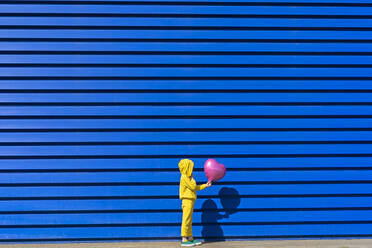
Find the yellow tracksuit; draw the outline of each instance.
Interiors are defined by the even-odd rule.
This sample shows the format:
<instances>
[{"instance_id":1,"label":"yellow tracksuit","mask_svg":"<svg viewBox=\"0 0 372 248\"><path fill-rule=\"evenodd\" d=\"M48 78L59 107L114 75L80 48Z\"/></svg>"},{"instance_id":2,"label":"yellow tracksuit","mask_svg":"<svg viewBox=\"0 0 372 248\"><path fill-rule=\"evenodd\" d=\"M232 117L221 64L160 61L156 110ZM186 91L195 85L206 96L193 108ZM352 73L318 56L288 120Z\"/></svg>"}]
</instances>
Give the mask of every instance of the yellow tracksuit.
<instances>
[{"instance_id":1,"label":"yellow tracksuit","mask_svg":"<svg viewBox=\"0 0 372 248\"><path fill-rule=\"evenodd\" d=\"M194 204L197 197L196 191L205 189L207 184L197 185L193 177L192 178L192 173L194 165L193 161L186 159L182 159L179 163L179 169L181 173L179 192L179 197L182 201L182 208L183 214L181 232L181 237L189 237L193 236L192 231L192 217Z\"/></svg>"}]
</instances>

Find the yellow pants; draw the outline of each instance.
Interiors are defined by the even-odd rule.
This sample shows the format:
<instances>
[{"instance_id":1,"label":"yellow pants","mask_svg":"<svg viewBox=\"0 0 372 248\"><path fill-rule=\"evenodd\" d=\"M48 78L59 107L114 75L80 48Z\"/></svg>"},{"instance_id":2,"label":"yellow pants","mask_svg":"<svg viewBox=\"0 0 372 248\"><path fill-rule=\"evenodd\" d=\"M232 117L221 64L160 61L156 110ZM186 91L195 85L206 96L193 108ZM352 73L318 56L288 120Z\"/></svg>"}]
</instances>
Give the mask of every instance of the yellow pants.
<instances>
[{"instance_id":1,"label":"yellow pants","mask_svg":"<svg viewBox=\"0 0 372 248\"><path fill-rule=\"evenodd\" d=\"M187 199L183 199L182 202L182 208L183 214L181 230L181 236L184 237L189 237L193 236L192 231L192 219L193 211L195 200Z\"/></svg>"}]
</instances>

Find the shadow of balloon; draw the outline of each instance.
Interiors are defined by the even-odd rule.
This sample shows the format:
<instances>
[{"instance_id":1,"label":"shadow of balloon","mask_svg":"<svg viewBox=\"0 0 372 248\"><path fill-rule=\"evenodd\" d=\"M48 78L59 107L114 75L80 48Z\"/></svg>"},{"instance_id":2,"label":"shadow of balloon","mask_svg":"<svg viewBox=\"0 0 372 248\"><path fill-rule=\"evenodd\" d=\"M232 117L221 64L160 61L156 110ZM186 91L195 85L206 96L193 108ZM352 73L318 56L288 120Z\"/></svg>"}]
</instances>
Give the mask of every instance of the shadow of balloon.
<instances>
[{"instance_id":1,"label":"shadow of balloon","mask_svg":"<svg viewBox=\"0 0 372 248\"><path fill-rule=\"evenodd\" d=\"M202 226L202 237L204 240L204 242L216 242L225 240L224 234L220 224L218 221L224 218L228 219L231 214L238 212L237 208L239 205L241 200L238 192L236 189L228 187L223 187L219 192L219 198L223 209L218 209L216 203L212 199L208 199L203 202L202 209L202 214L201 218ZM224 214L220 214L220 211L226 213Z\"/></svg>"}]
</instances>

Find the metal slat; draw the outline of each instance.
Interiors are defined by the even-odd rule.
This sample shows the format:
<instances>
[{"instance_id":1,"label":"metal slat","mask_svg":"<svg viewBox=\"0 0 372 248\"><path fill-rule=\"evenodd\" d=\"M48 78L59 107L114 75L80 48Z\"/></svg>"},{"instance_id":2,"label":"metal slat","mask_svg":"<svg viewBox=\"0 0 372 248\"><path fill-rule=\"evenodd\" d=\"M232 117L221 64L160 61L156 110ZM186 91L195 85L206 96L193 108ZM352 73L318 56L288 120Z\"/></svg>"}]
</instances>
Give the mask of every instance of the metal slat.
<instances>
[{"instance_id":1,"label":"metal slat","mask_svg":"<svg viewBox=\"0 0 372 248\"><path fill-rule=\"evenodd\" d=\"M0 211L4 211L8 212L9 210L18 211L77 211L114 211L127 210L133 213L137 210L157 210L180 209L181 201L175 196L172 198L166 197L158 199L95 199L82 199L68 200L61 198L60 200L56 199L52 200L18 200L0 201ZM284 197L273 196L261 197L248 197L240 193L238 188L240 200L239 209L243 208L252 209L264 209L273 206L276 208L290 208L300 210L306 208L351 208L356 207L367 208L371 207L371 197L334 196L330 195L317 196L309 197L296 195ZM215 202L218 208L222 208L219 195L211 196L207 197L199 196L199 200L195 201L195 212L201 211L204 201L211 199Z\"/></svg>"},{"instance_id":2,"label":"metal slat","mask_svg":"<svg viewBox=\"0 0 372 248\"><path fill-rule=\"evenodd\" d=\"M223 93L231 90L236 92L251 91L256 92L260 89L263 94L267 91L285 91L289 93L298 90L302 90L306 94L306 90L332 93L343 92L352 92L352 90L356 90L361 93L365 90L372 90L371 80L281 80L277 79L267 80L12 80L8 79L9 84L0 84L0 92L28 92L32 93L49 92L61 93L66 92L84 93L101 92L115 93L116 92L132 92L139 93L144 92L156 93L156 90L162 90L171 93L175 91L194 90L196 91L191 93L203 92L207 93L213 91Z\"/></svg>"},{"instance_id":3,"label":"metal slat","mask_svg":"<svg viewBox=\"0 0 372 248\"><path fill-rule=\"evenodd\" d=\"M0 21L1 25L45 25L74 26L126 26L160 26L169 27L186 26L184 25L195 27L205 26L216 27L220 26L227 27L271 27L275 24L276 27L359 27L372 27L372 20L368 19L351 19L347 21L340 19L307 19L271 18L203 18L158 18L150 17L146 18L142 17L123 17L119 18L107 17L74 18L60 17L1 17L0 13Z\"/></svg>"},{"instance_id":4,"label":"metal slat","mask_svg":"<svg viewBox=\"0 0 372 248\"><path fill-rule=\"evenodd\" d=\"M69 106L65 107L57 106L37 106L1 107L0 117L3 119L57 119L154 119L261 119L293 119L336 118L371 118L372 110L372 106L276 106L218 106L212 105L210 106L115 106Z\"/></svg>"},{"instance_id":5,"label":"metal slat","mask_svg":"<svg viewBox=\"0 0 372 248\"><path fill-rule=\"evenodd\" d=\"M31 185L7 187L2 186L0 190L1 194L0 201L21 200L31 200L33 197L36 200L61 200L72 197L76 200L82 200L86 197L99 199L101 197L108 199L122 198L125 199L134 199L138 198L147 199L160 198L165 200L170 199L178 199L178 183L174 185L141 185L134 183L130 186L90 186L86 183L79 186L69 185L67 183L61 184L56 184L53 186L42 186L44 185L29 186ZM347 195L356 197L359 194L372 194L371 190L370 183L349 182L331 183L327 182L323 183L322 182L312 183L290 183L260 184L244 185L237 183L226 185L215 185L209 189L198 192L199 201L204 198L219 197L219 192L222 188L227 187L236 189L241 197L250 198L274 197L283 198L288 195L306 196L306 195L315 197L320 194L326 197ZM198 183L207 181L204 180Z\"/></svg>"},{"instance_id":6,"label":"metal slat","mask_svg":"<svg viewBox=\"0 0 372 248\"><path fill-rule=\"evenodd\" d=\"M76 172L44 173L35 172L35 173L0 173L1 184L50 184L57 183L55 184L92 183L129 183L154 183L170 182L177 184L181 175L178 171L166 172L158 172L154 171L140 172L79 172L77 168ZM371 170L357 170L355 167L355 170L342 170L338 171L334 170L326 170L318 171L309 169L308 171L274 171L267 170L265 171L254 171L234 170L229 172L221 183L228 182L239 184L271 183L289 182L294 184L298 181L303 182L316 182L329 180L330 181L361 181L372 180ZM196 180L201 183L207 180L203 171L194 172Z\"/></svg>"},{"instance_id":7,"label":"metal slat","mask_svg":"<svg viewBox=\"0 0 372 248\"><path fill-rule=\"evenodd\" d=\"M372 44L364 43L356 44L338 43L332 44L314 43L306 44L276 43L271 44L261 43L212 43L189 43L155 42L108 42L104 43L98 42L55 42L51 43L47 42L2 42L0 51L17 51L21 50L26 51L75 51L75 54L79 54L79 51L92 51L111 52L138 52L138 54L145 52L151 55L152 52L166 52L170 54L174 53L176 56L178 52L192 55L192 52L258 52L298 52L300 56L302 52L346 52L350 53L355 52L371 52Z\"/></svg>"},{"instance_id":8,"label":"metal slat","mask_svg":"<svg viewBox=\"0 0 372 248\"><path fill-rule=\"evenodd\" d=\"M149 211L149 213L126 213L104 214L86 214L82 213L78 214L53 214L41 215L37 214L17 215L0 215L0 220L3 225L51 225L56 224L60 225L67 224L81 224L85 225L94 224L125 224L158 223L162 224L167 223L178 223L182 216L182 212L172 212L154 213ZM364 221L372 219L371 212L367 210L361 211L323 211L301 212L288 212L284 211L266 212L239 212L230 214L227 218L224 211L215 212L211 209L204 208L201 212L195 212L193 215L193 223L201 223L207 217L218 216L226 216L218 221L219 224L224 225L225 223L238 222L245 219L252 223L268 222L269 221L276 222L297 221L301 222L318 221ZM165 213L167 216L166 220L164 217ZM207 206L210 201L205 203ZM113 218L117 221L112 222Z\"/></svg>"},{"instance_id":9,"label":"metal slat","mask_svg":"<svg viewBox=\"0 0 372 248\"><path fill-rule=\"evenodd\" d=\"M253 131L249 132L245 131L212 131L208 132L204 131L194 132L177 131L157 132L136 132L132 131L122 132L93 131L89 132L55 132L52 130L46 130L43 132L12 132L10 131L2 133L0 137L0 144L8 143L8 145L29 142L41 145L43 144L48 145L48 142L75 142L78 144L82 142L87 145L91 142L95 143L100 142L136 142L140 144L142 142L157 142L167 144L167 142L206 142L219 142L223 145L223 142L258 142L276 143L285 142L322 142L339 143L346 142L371 141L372 131L280 131Z\"/></svg>"},{"instance_id":10,"label":"metal slat","mask_svg":"<svg viewBox=\"0 0 372 248\"><path fill-rule=\"evenodd\" d=\"M230 66L239 65L266 66L275 65L299 66L303 65L314 66L342 66L346 67L364 66L372 66L372 56L345 56L339 55L334 56L330 55L326 56L314 55L268 55L149 55L61 55L41 55L0 55L0 66L3 67L9 65L23 67L40 65L41 66L54 66L52 64L59 66L72 66L77 67L82 66L86 67L92 64L96 66L123 66L133 64L143 64L144 66L177 65L187 64L192 65L223 65ZM35 84L42 82L34 82Z\"/></svg>"},{"instance_id":11,"label":"metal slat","mask_svg":"<svg viewBox=\"0 0 372 248\"><path fill-rule=\"evenodd\" d=\"M54 129L106 129L145 129L149 130L154 129L170 129L175 128L188 129L192 128L207 129L213 128L250 129L281 129L290 128L294 129L305 128L341 129L354 128L371 128L371 118L331 118L333 119L319 117L310 120L298 118L286 119L262 119L258 118L246 119L233 119L229 118L221 119L216 119L212 121L208 119L127 119L123 120L117 119L108 119L104 120L94 119L65 119L61 120L41 119L33 119L29 120L25 119L11 120L8 119L0 120L0 128L5 129Z\"/></svg>"},{"instance_id":12,"label":"metal slat","mask_svg":"<svg viewBox=\"0 0 372 248\"><path fill-rule=\"evenodd\" d=\"M177 166L180 158L166 158L162 159L97 159L87 160L65 159L50 159L40 160L36 159L14 160L1 160L2 164L1 173L20 172L30 173L45 172L62 172L68 170L67 172L82 171L80 172L109 171L114 170L118 171L131 172L135 171L142 172L166 170L169 171L178 171ZM304 158L298 157L296 158L218 158L218 161L226 165L229 171L242 171L245 169L256 169L252 171L264 170L279 171L299 171L302 167L302 171L311 170L347 170L344 168L349 168L349 170L359 170L368 169L372 163L372 157L308 157ZM195 165L195 171L201 171L206 158L193 158ZM197 176L199 172L195 172Z\"/></svg>"},{"instance_id":13,"label":"metal slat","mask_svg":"<svg viewBox=\"0 0 372 248\"><path fill-rule=\"evenodd\" d=\"M41 93L0 93L0 104L23 103L32 105L38 103L53 103L62 105L65 104L74 103L77 105L86 103L97 104L132 104L134 105L143 103L164 104L168 103L172 105L193 103L198 104L225 104L233 103L265 105L280 103L284 105L287 103L295 104L296 102L300 105L306 103L315 105L320 104L325 105L335 103L343 103L344 105L356 103L372 103L372 93L294 93L275 93L275 91L272 93L206 93L163 93L159 92L151 93Z\"/></svg>"},{"instance_id":14,"label":"metal slat","mask_svg":"<svg viewBox=\"0 0 372 248\"><path fill-rule=\"evenodd\" d=\"M297 32L283 30L277 31L273 30L269 31L262 30L260 31L228 30L230 31L222 30L151 30L153 29L145 30L77 30L54 30L41 30L27 29L27 36L25 30L9 29L0 29L0 38L90 38L104 38L108 39L112 38L129 39L185 39L255 39L303 39L307 40L318 39L332 39L371 40L371 32L367 31L334 31L330 30L324 31L295 31Z\"/></svg>"},{"instance_id":15,"label":"metal slat","mask_svg":"<svg viewBox=\"0 0 372 248\"><path fill-rule=\"evenodd\" d=\"M26 228L4 228L2 230L7 239L2 238L5 241L10 240L19 242L23 240L25 241L29 239L36 241L47 241L50 239L64 241L68 236L70 241L88 238L88 240L96 240L102 238L123 240L136 238L143 239L147 238L151 240L161 237L168 237L174 239L178 238L179 234L179 227L180 223L175 223L173 227L163 226L152 227L152 233L148 232L149 226L141 227L94 227L88 228L85 226L81 227L63 228L54 228L46 227L41 230L38 228L24 229ZM289 229L288 224L278 225L269 225L263 226L259 225L255 226L233 225L234 226L223 226L224 235L228 237L244 237L248 238L259 237L263 238L277 235L285 238L288 235L295 235L292 237L305 237L311 233L314 235L319 235L325 237L331 237L334 235L343 235L347 237L357 236L362 234L367 235L371 234L367 231L371 228L371 224L331 224L291 225ZM197 226L192 230L196 233L202 233L202 226ZM242 230L241 236L237 236L236 231L237 228Z\"/></svg>"},{"instance_id":16,"label":"metal slat","mask_svg":"<svg viewBox=\"0 0 372 248\"><path fill-rule=\"evenodd\" d=\"M295 8L291 6L199 6L177 5L173 6L169 5L91 5L47 4L3 4L0 13L82 13L114 13L165 14L169 13L178 14L244 14L268 14L272 15L277 14L307 14L311 13L333 15L371 15L369 7L322 7L300 6Z\"/></svg>"},{"instance_id":17,"label":"metal slat","mask_svg":"<svg viewBox=\"0 0 372 248\"><path fill-rule=\"evenodd\" d=\"M11 146L3 146L0 152L0 158L12 157L19 158L30 156L43 156L47 157L60 156L77 156L86 156L94 158L96 156L116 156L125 158L133 156L138 157L171 157L199 156L208 157L230 157L238 157L242 156L251 157L290 156L294 157L299 156L304 156L311 157L311 155L318 156L354 156L365 156L369 157L372 145L368 144L333 144L295 145L291 144L289 145L179 145L159 146L155 145L141 146L135 146L131 145L123 146L101 146L97 145L93 146L52 146L48 147L26 146L18 146L16 149Z\"/></svg>"}]
</instances>

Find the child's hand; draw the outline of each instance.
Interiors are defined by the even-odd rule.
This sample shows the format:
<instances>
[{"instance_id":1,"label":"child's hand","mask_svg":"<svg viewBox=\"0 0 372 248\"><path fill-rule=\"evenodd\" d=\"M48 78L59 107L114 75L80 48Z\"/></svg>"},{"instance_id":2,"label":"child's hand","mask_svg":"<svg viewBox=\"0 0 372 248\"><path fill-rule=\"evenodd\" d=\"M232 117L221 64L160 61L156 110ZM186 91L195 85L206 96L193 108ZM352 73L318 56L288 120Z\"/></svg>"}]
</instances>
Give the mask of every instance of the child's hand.
<instances>
[{"instance_id":1,"label":"child's hand","mask_svg":"<svg viewBox=\"0 0 372 248\"><path fill-rule=\"evenodd\" d=\"M207 182L206 185L208 187L210 187L212 184L212 182Z\"/></svg>"}]
</instances>

